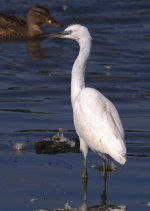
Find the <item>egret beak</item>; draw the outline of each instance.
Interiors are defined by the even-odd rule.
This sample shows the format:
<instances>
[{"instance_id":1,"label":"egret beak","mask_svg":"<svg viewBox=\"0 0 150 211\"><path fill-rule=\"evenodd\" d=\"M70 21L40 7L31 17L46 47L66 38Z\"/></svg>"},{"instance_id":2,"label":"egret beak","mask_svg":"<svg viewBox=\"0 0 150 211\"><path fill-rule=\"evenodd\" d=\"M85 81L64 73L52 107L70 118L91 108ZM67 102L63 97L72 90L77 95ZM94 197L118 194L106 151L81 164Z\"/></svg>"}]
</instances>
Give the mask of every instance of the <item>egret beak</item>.
<instances>
[{"instance_id":1,"label":"egret beak","mask_svg":"<svg viewBox=\"0 0 150 211\"><path fill-rule=\"evenodd\" d=\"M54 38L65 38L67 34L68 35L71 33L68 31L61 31L63 32L53 33L55 34L50 34L49 37Z\"/></svg>"}]
</instances>

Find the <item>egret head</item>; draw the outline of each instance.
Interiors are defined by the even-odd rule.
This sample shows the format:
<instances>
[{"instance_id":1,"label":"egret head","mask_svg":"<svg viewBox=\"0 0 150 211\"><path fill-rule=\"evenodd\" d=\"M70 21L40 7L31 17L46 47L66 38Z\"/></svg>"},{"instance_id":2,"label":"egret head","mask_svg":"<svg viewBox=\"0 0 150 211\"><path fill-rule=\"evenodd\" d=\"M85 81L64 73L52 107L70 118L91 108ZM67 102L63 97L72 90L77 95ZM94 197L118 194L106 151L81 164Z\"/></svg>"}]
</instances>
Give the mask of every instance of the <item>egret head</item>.
<instances>
[{"instance_id":1,"label":"egret head","mask_svg":"<svg viewBox=\"0 0 150 211\"><path fill-rule=\"evenodd\" d=\"M51 37L66 38L76 40L78 42L82 39L87 39L87 38L91 40L92 39L90 34L87 28L79 24L75 24L71 25L64 30L63 32L55 34L52 34Z\"/></svg>"}]
</instances>

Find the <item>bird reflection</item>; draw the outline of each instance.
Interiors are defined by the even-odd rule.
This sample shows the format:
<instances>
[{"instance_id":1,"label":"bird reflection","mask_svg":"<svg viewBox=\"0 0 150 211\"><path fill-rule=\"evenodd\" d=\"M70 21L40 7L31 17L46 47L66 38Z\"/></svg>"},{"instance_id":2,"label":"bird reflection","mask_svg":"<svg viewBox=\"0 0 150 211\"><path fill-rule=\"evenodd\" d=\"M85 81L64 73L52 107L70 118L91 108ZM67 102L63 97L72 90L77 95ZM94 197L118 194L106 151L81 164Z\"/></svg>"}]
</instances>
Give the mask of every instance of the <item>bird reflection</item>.
<instances>
[{"instance_id":1,"label":"bird reflection","mask_svg":"<svg viewBox=\"0 0 150 211\"><path fill-rule=\"evenodd\" d=\"M47 33L43 34L39 36L29 39L26 40L26 48L28 53L32 60L39 61L44 59L48 57L47 53L44 47L42 47L42 41L47 39L50 35L49 33L45 34Z\"/></svg>"},{"instance_id":2,"label":"bird reflection","mask_svg":"<svg viewBox=\"0 0 150 211\"><path fill-rule=\"evenodd\" d=\"M127 206L125 205L118 205L110 204L112 205L107 204L107 187L108 173L111 172L112 172L112 167L111 165L109 166L105 166L105 171L103 170L104 166L96 169L100 170L102 173L102 191L100 195L100 204L98 205L88 206L88 179L86 178L82 179L83 191L83 201L82 205L78 208L73 208L70 204L68 200L65 203L65 204L64 208L60 209L62 208L53 209L53 211L109 211L127 211Z\"/></svg>"},{"instance_id":3,"label":"bird reflection","mask_svg":"<svg viewBox=\"0 0 150 211\"><path fill-rule=\"evenodd\" d=\"M104 163L105 167L104 166L105 169L102 173L102 178L103 182L102 185L103 183L103 188L101 196L101 204L105 206L106 205L107 197L106 191L107 177L107 172L106 165L105 164L107 163Z\"/></svg>"},{"instance_id":4,"label":"bird reflection","mask_svg":"<svg viewBox=\"0 0 150 211\"><path fill-rule=\"evenodd\" d=\"M46 54L45 50L41 45L41 41L40 39L37 39L33 40L28 40L27 43L27 51L31 59L37 61L44 60L42 59L46 58Z\"/></svg>"},{"instance_id":5,"label":"bird reflection","mask_svg":"<svg viewBox=\"0 0 150 211\"><path fill-rule=\"evenodd\" d=\"M116 209L114 210L121 211L125 211L127 210L127 206L125 205L108 205L107 202L107 191L106 193L107 188L106 185L107 187L108 171L110 171L110 169L108 166L104 172L103 170L103 166L102 168L102 182L103 186L101 187L103 187L102 192L100 196L101 201L100 205L96 205L88 207L88 198L87 200L88 193L87 188L88 184L88 180L87 179L83 179L83 203L80 207L79 210L84 211L108 211L108 210L110 211Z\"/></svg>"},{"instance_id":6,"label":"bird reflection","mask_svg":"<svg viewBox=\"0 0 150 211\"><path fill-rule=\"evenodd\" d=\"M88 180L87 179L83 179L83 203L79 208L79 210L83 211L87 211L88 210L87 199L87 186Z\"/></svg>"}]
</instances>

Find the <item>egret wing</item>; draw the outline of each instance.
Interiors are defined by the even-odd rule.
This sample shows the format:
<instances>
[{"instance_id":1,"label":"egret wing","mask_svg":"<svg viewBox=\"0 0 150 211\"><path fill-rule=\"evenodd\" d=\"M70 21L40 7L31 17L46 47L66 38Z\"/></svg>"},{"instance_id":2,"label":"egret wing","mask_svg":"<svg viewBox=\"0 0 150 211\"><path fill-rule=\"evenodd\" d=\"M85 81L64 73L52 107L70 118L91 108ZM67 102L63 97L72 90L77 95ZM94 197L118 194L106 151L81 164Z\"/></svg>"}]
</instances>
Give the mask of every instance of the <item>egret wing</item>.
<instances>
[{"instance_id":1,"label":"egret wing","mask_svg":"<svg viewBox=\"0 0 150 211\"><path fill-rule=\"evenodd\" d=\"M106 128L113 133L114 133L114 127L116 128L122 137L124 137L124 132L120 118L118 112L115 107L106 97L96 90L91 88L84 88L81 92L78 98L78 105L82 111L84 115L81 116L84 117L82 116L86 117L89 121L96 121L97 123L102 125L102 127Z\"/></svg>"}]
</instances>

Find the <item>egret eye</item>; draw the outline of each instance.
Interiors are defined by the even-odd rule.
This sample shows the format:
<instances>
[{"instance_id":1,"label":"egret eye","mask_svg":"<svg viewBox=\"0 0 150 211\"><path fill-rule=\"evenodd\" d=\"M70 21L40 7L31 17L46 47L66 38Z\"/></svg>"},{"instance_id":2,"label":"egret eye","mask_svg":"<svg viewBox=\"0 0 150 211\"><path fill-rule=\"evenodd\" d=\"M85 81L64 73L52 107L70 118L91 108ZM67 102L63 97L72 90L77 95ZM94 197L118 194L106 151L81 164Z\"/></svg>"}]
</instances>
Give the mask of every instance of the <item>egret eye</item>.
<instances>
[{"instance_id":1,"label":"egret eye","mask_svg":"<svg viewBox=\"0 0 150 211\"><path fill-rule=\"evenodd\" d=\"M68 31L64 31L63 34L64 35L70 35L72 32L72 30L66 30Z\"/></svg>"},{"instance_id":2,"label":"egret eye","mask_svg":"<svg viewBox=\"0 0 150 211\"><path fill-rule=\"evenodd\" d=\"M67 31L70 33L68 34L72 34L73 31L71 30Z\"/></svg>"}]
</instances>

